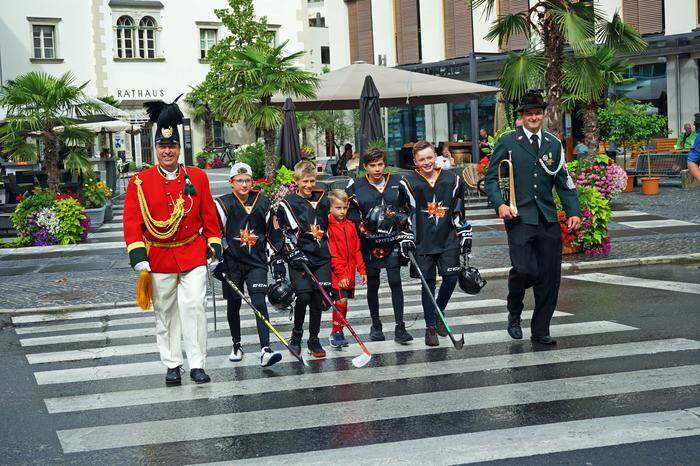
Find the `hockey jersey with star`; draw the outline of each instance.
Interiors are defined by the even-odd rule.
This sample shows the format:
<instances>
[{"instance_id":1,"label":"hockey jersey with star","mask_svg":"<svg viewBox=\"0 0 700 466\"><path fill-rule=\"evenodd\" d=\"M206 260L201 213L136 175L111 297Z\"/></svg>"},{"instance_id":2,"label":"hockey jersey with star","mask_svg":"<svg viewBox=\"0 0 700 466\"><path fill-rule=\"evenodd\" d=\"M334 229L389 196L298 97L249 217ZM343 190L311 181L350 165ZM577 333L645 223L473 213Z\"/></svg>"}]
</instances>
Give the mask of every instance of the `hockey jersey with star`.
<instances>
[{"instance_id":1,"label":"hockey jersey with star","mask_svg":"<svg viewBox=\"0 0 700 466\"><path fill-rule=\"evenodd\" d=\"M248 198L243 202L233 193L222 196L216 199L216 205L225 239L227 244L224 253L227 259L254 267L267 267L269 256L281 246L281 234L273 228L273 224L271 220L271 205L269 200L258 191L250 191Z\"/></svg>"},{"instance_id":2,"label":"hockey jersey with star","mask_svg":"<svg viewBox=\"0 0 700 466\"><path fill-rule=\"evenodd\" d=\"M292 234L296 241L296 245L308 258L312 268L327 264L330 260L330 255L327 232L328 228L328 217L330 210L328 198L323 190L314 190L309 200L296 193L289 194L281 201L277 216L281 230Z\"/></svg>"},{"instance_id":3,"label":"hockey jersey with star","mask_svg":"<svg viewBox=\"0 0 700 466\"><path fill-rule=\"evenodd\" d=\"M386 205L396 211L398 207L399 189L401 177L389 173L384 175L385 183L383 187L379 188L370 182L367 176L351 180L345 190L351 198L351 209L348 215L351 220L359 223L364 219L372 208L378 205ZM383 268L400 266L400 258L398 250L398 245L394 239L394 235L372 235L361 231L361 248L366 265L376 268Z\"/></svg>"},{"instance_id":4,"label":"hockey jersey with star","mask_svg":"<svg viewBox=\"0 0 700 466\"><path fill-rule=\"evenodd\" d=\"M406 175L400 182L399 197L398 203L408 216L411 228L415 236L416 246L416 253L420 255L438 254L448 250L459 249L459 243L456 233L456 228L466 225L463 200L463 182L454 172L447 170L439 170L439 174L433 184L416 171Z\"/></svg>"}]
</instances>

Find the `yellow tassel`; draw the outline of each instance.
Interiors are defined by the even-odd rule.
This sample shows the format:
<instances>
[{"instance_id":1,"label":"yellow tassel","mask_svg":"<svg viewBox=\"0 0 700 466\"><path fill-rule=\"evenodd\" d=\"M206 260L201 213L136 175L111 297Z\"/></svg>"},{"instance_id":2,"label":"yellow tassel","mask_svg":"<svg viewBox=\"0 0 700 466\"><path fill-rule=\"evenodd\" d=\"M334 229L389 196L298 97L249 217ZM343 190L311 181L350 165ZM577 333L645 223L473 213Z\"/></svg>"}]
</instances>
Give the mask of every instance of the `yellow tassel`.
<instances>
[{"instance_id":1,"label":"yellow tassel","mask_svg":"<svg viewBox=\"0 0 700 466\"><path fill-rule=\"evenodd\" d=\"M143 270L139 274L138 282L136 290L136 302L139 307L144 311L149 309L151 304L152 298L152 278L149 271Z\"/></svg>"}]
</instances>

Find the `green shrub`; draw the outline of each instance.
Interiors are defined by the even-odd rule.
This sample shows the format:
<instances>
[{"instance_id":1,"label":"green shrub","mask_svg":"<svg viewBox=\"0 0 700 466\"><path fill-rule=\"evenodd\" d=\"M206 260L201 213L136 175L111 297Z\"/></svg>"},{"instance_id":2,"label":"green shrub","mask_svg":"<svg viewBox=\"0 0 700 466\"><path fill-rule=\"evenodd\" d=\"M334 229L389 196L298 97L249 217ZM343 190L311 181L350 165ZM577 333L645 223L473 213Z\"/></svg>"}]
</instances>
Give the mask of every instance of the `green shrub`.
<instances>
[{"instance_id":1,"label":"green shrub","mask_svg":"<svg viewBox=\"0 0 700 466\"><path fill-rule=\"evenodd\" d=\"M82 207L76 199L62 199L55 202L54 210L60 222L60 227L56 235L56 237L61 245L76 244L82 240L84 229L83 222L85 215Z\"/></svg>"},{"instance_id":2,"label":"green shrub","mask_svg":"<svg viewBox=\"0 0 700 466\"><path fill-rule=\"evenodd\" d=\"M234 159L238 162L249 164L252 170L254 179L263 178L265 175L265 158L264 143L259 141L254 143L240 146L240 147L234 150Z\"/></svg>"}]
</instances>

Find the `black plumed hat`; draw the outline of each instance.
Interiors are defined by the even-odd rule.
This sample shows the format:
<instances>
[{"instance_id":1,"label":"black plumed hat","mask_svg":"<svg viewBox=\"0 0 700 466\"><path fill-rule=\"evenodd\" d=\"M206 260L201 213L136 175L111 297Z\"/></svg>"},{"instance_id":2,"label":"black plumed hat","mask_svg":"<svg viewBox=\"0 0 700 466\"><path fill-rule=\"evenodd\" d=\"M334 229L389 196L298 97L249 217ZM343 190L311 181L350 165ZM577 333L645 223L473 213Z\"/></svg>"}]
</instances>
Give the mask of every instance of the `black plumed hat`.
<instances>
[{"instance_id":1,"label":"black plumed hat","mask_svg":"<svg viewBox=\"0 0 700 466\"><path fill-rule=\"evenodd\" d=\"M519 107L516 110L518 113L528 109L534 109L539 108L544 110L547 105L541 93L541 90L537 89L538 90L530 90L525 93L521 98Z\"/></svg>"},{"instance_id":2,"label":"black plumed hat","mask_svg":"<svg viewBox=\"0 0 700 466\"><path fill-rule=\"evenodd\" d=\"M153 101L145 102L144 105L149 116L150 121L157 124L155 136L155 144L161 143L165 144L170 143L180 143L178 125L182 124L184 116L176 102L182 95L181 93L172 103L168 104L162 101Z\"/></svg>"}]
</instances>

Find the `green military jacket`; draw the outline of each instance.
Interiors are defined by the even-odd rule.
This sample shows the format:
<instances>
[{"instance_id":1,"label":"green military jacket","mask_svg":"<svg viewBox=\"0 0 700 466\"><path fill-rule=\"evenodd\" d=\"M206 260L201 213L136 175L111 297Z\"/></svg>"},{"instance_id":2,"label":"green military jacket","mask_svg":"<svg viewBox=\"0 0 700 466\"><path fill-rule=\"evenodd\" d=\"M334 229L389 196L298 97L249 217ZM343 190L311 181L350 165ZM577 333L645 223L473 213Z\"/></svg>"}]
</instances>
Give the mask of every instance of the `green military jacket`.
<instances>
[{"instance_id":1,"label":"green military jacket","mask_svg":"<svg viewBox=\"0 0 700 466\"><path fill-rule=\"evenodd\" d=\"M517 130L501 136L491 156L484 185L487 196L497 210L505 201L498 185L498 165L501 160L507 159L510 152L514 170L516 201L518 213L524 223L534 225L539 223L538 208L549 222L558 222L557 212L553 196L553 188L556 190L567 216L581 216L577 192L574 184L566 169L565 156L561 142L552 134L543 130L539 153L535 154L530 141L519 126ZM505 166L501 175L506 176Z\"/></svg>"},{"instance_id":2,"label":"green military jacket","mask_svg":"<svg viewBox=\"0 0 700 466\"><path fill-rule=\"evenodd\" d=\"M681 132L674 147L680 150L685 149L689 149L693 147L697 135L695 131L691 131L691 133L684 139L685 134Z\"/></svg>"}]
</instances>

